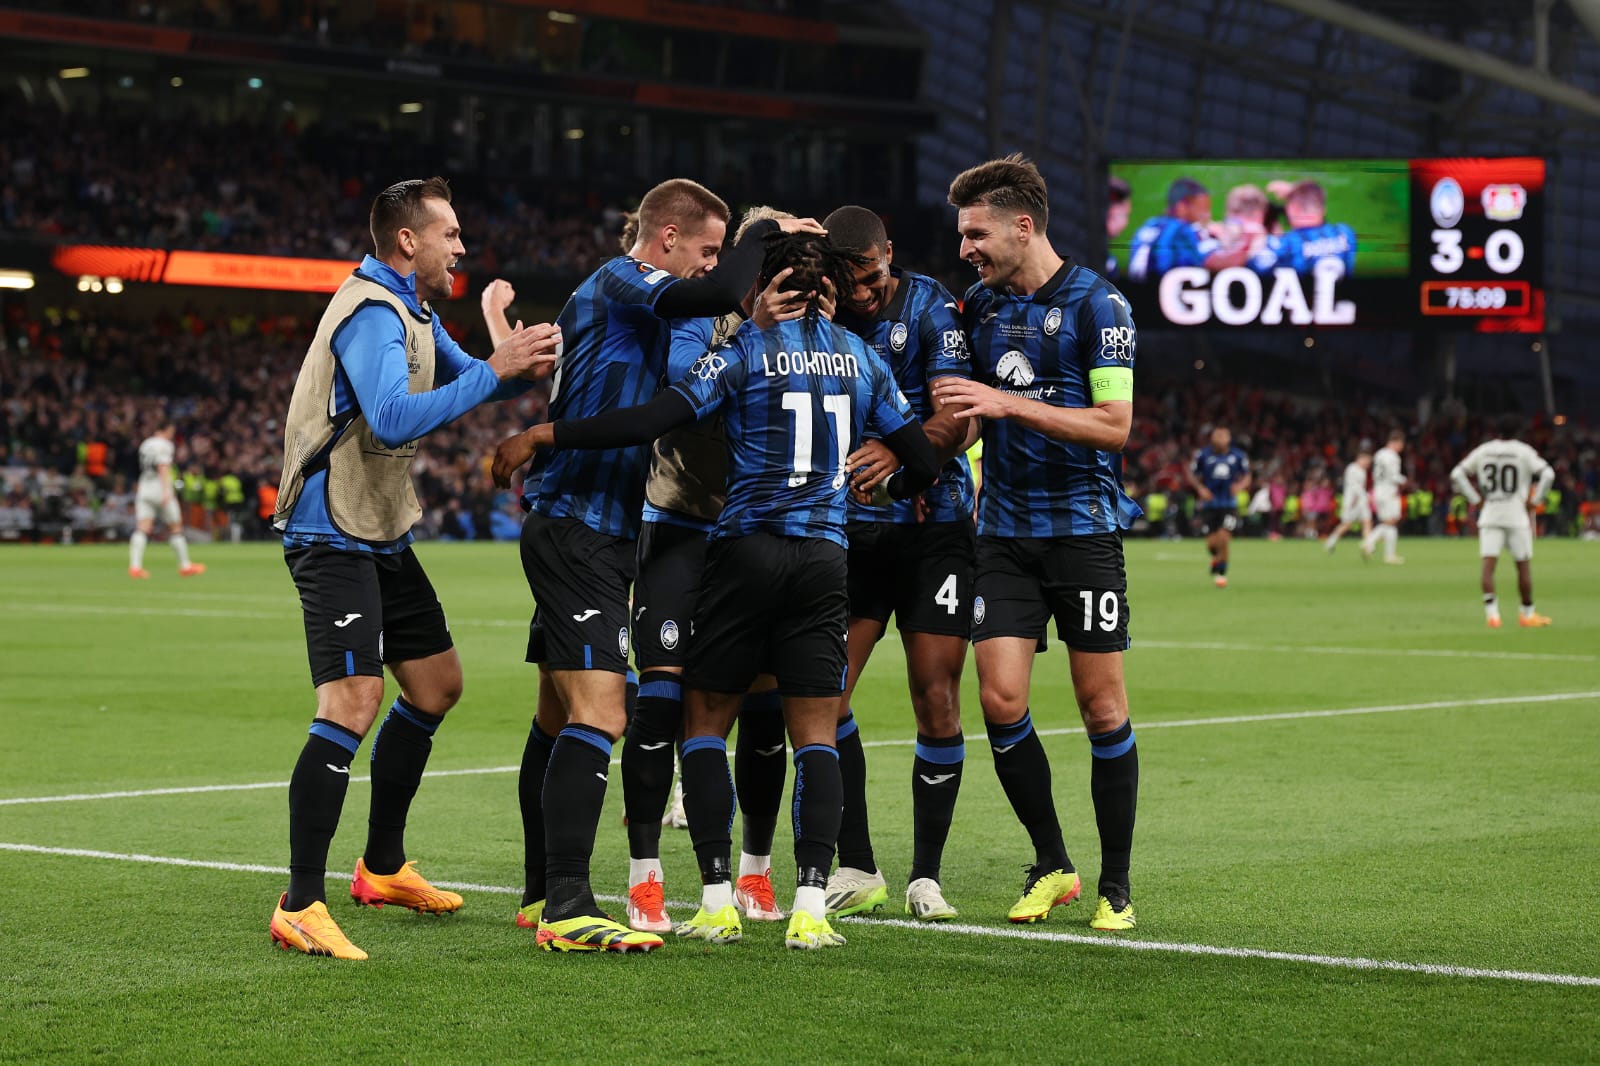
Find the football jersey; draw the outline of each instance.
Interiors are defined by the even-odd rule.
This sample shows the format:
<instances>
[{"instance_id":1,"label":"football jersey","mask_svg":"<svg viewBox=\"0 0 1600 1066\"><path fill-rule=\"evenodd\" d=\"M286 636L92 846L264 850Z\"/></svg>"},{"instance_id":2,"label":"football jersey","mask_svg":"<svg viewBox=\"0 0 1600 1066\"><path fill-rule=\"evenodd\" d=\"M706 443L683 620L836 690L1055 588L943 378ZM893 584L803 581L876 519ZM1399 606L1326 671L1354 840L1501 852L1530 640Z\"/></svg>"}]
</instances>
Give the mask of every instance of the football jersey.
<instances>
[{"instance_id":1,"label":"football jersey","mask_svg":"<svg viewBox=\"0 0 1600 1066\"><path fill-rule=\"evenodd\" d=\"M1406 479L1402 466L1401 454L1386 445L1374 453L1372 471L1373 492L1375 496L1396 496Z\"/></svg>"},{"instance_id":2,"label":"football jersey","mask_svg":"<svg viewBox=\"0 0 1600 1066\"><path fill-rule=\"evenodd\" d=\"M152 436L141 443L138 453L140 472L139 488L144 489L164 489L166 485L162 478L160 467L165 466L169 468L168 477L170 481L170 469L175 460L175 445L172 440L159 436Z\"/></svg>"},{"instance_id":3,"label":"football jersey","mask_svg":"<svg viewBox=\"0 0 1600 1066\"><path fill-rule=\"evenodd\" d=\"M1480 445L1467 455L1452 471L1452 481L1475 504L1481 496L1482 507L1478 524L1526 527L1529 523L1527 508L1531 488L1542 494L1549 486L1555 472L1533 447L1518 440L1496 439ZM1469 473L1476 482L1476 491L1465 479Z\"/></svg>"},{"instance_id":4,"label":"football jersey","mask_svg":"<svg viewBox=\"0 0 1600 1066\"><path fill-rule=\"evenodd\" d=\"M727 346L706 354L674 388L687 398L701 419L717 413L724 418L728 455L728 497L711 537L734 537L762 531L784 536L826 539L847 547L844 525L848 477L845 461L867 431L885 437L917 419L885 363L863 339L824 319L811 332L802 321L787 321L764 332L747 323Z\"/></svg>"},{"instance_id":5,"label":"football jersey","mask_svg":"<svg viewBox=\"0 0 1600 1066\"><path fill-rule=\"evenodd\" d=\"M1237 505L1232 486L1249 472L1249 460L1241 449L1231 447L1225 452L1219 453L1209 446L1197 453L1193 468L1196 476L1212 494L1212 499L1198 504L1203 509L1218 509L1232 507Z\"/></svg>"},{"instance_id":6,"label":"football jersey","mask_svg":"<svg viewBox=\"0 0 1600 1066\"><path fill-rule=\"evenodd\" d=\"M895 296L874 320L862 324L841 315L841 322L867 341L889 367L899 388L923 423L935 414L929 383L942 376L971 377L971 363L955 300L940 283L926 276L891 268L899 283ZM974 493L970 466L962 454L945 463L936 484L921 495L927 507L927 522L948 522L969 518L973 511ZM851 496L847 504L849 520L911 524L917 521L915 500L896 501L885 507L862 505Z\"/></svg>"},{"instance_id":7,"label":"football jersey","mask_svg":"<svg viewBox=\"0 0 1600 1066\"><path fill-rule=\"evenodd\" d=\"M551 420L583 418L616 408L644 404L662 385L671 324L655 315L654 302L678 279L669 272L625 255L613 258L578 286L556 318L564 341L552 384L547 416ZM576 518L598 533L629 539L637 538L651 448L649 444L603 451L563 450L540 451L523 486L524 506L549 518Z\"/></svg>"},{"instance_id":8,"label":"football jersey","mask_svg":"<svg viewBox=\"0 0 1600 1066\"><path fill-rule=\"evenodd\" d=\"M1264 271L1279 267L1287 267L1301 274L1313 273L1319 269L1336 271L1336 277L1351 276L1354 271L1357 243L1355 232L1349 225L1342 223L1325 223L1319 226L1293 230L1285 234L1270 236L1265 247L1251 264Z\"/></svg>"},{"instance_id":9,"label":"football jersey","mask_svg":"<svg viewBox=\"0 0 1600 1066\"><path fill-rule=\"evenodd\" d=\"M1345 501L1353 501L1366 498L1367 492L1367 471L1358 462L1351 462L1346 467L1343 474L1342 493Z\"/></svg>"},{"instance_id":10,"label":"football jersey","mask_svg":"<svg viewBox=\"0 0 1600 1066\"><path fill-rule=\"evenodd\" d=\"M1032 296L1021 297L975 284L965 296L964 319L971 348L973 378L1008 393L1062 408L1091 408L1099 397L1091 395L1091 377L1115 377L1130 399L1137 336L1125 297L1100 275L1069 260ZM987 420L984 429L984 484L979 505L979 534L1023 538L1095 534L1127 529L1142 512L1122 489L1122 455L1054 439L1009 419Z\"/></svg>"},{"instance_id":11,"label":"football jersey","mask_svg":"<svg viewBox=\"0 0 1600 1066\"><path fill-rule=\"evenodd\" d=\"M665 433L651 445L651 460L645 488L643 522L672 524L704 531L711 531L726 499L727 455L721 418L715 417ZM743 312L734 312L715 319L705 318L673 320L668 348L666 377L668 381L680 381L707 352L727 344L744 320Z\"/></svg>"},{"instance_id":12,"label":"football jersey","mask_svg":"<svg viewBox=\"0 0 1600 1066\"><path fill-rule=\"evenodd\" d=\"M1128 277L1131 281L1142 282L1157 277L1178 266L1203 266L1207 258L1221 248L1221 242L1202 226L1168 215L1161 215L1150 219L1136 232L1130 245Z\"/></svg>"}]
</instances>

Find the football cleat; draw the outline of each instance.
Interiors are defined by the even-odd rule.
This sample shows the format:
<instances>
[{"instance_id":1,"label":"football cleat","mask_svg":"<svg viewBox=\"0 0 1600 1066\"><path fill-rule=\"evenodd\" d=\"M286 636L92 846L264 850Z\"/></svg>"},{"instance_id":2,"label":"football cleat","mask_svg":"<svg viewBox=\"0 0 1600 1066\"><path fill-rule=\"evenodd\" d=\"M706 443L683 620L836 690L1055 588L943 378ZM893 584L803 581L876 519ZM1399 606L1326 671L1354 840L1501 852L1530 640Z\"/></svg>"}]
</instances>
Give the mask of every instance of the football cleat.
<instances>
[{"instance_id":1,"label":"football cleat","mask_svg":"<svg viewBox=\"0 0 1600 1066\"><path fill-rule=\"evenodd\" d=\"M457 893L437 889L417 872L414 862L408 861L395 874L378 876L365 868L364 859L358 859L351 886L351 896L359 904L379 907L392 903L420 913L440 914L457 911L463 905L463 898Z\"/></svg>"},{"instance_id":2,"label":"football cleat","mask_svg":"<svg viewBox=\"0 0 1600 1066\"><path fill-rule=\"evenodd\" d=\"M150 575L149 571L142 567L130 567L128 572L131 579L149 579Z\"/></svg>"},{"instance_id":3,"label":"football cleat","mask_svg":"<svg viewBox=\"0 0 1600 1066\"><path fill-rule=\"evenodd\" d=\"M645 880L628 888L627 924L636 931L656 933L672 932L673 924L665 912L664 905L665 898L664 885L655 871L650 870Z\"/></svg>"},{"instance_id":4,"label":"football cleat","mask_svg":"<svg viewBox=\"0 0 1600 1066\"><path fill-rule=\"evenodd\" d=\"M1396 555L1397 556L1388 556L1383 559L1383 562L1387 565L1403 565L1405 561L1404 557Z\"/></svg>"},{"instance_id":5,"label":"football cleat","mask_svg":"<svg viewBox=\"0 0 1600 1066\"><path fill-rule=\"evenodd\" d=\"M1047 920L1054 906L1066 904L1078 898L1081 892L1081 879L1077 873L1058 869L1046 871L1030 866L1021 898L1008 912L1008 919L1014 923L1031 923Z\"/></svg>"},{"instance_id":6,"label":"football cleat","mask_svg":"<svg viewBox=\"0 0 1600 1066\"><path fill-rule=\"evenodd\" d=\"M1500 615L1487 616L1486 623L1488 628L1495 629L1501 628L1503 624Z\"/></svg>"},{"instance_id":7,"label":"football cleat","mask_svg":"<svg viewBox=\"0 0 1600 1066\"><path fill-rule=\"evenodd\" d=\"M179 576L186 577L196 576L205 572L207 567L203 564L191 562L179 568Z\"/></svg>"},{"instance_id":8,"label":"football cleat","mask_svg":"<svg viewBox=\"0 0 1600 1066\"><path fill-rule=\"evenodd\" d=\"M919 878L908 883L906 894L906 913L920 921L930 922L951 920L958 916L957 910L946 901L942 894L941 886L936 880L929 878Z\"/></svg>"},{"instance_id":9,"label":"football cleat","mask_svg":"<svg viewBox=\"0 0 1600 1066\"><path fill-rule=\"evenodd\" d=\"M624 952L648 952L664 945L664 941L657 935L632 930L603 915L581 915L553 922L540 919L535 940L538 947L547 951L574 952L609 951Z\"/></svg>"},{"instance_id":10,"label":"football cleat","mask_svg":"<svg viewBox=\"0 0 1600 1066\"><path fill-rule=\"evenodd\" d=\"M537 929L547 900L540 899L519 908L515 917L515 923L518 927L528 929Z\"/></svg>"},{"instance_id":11,"label":"football cleat","mask_svg":"<svg viewBox=\"0 0 1600 1066\"><path fill-rule=\"evenodd\" d=\"M735 891L735 902L744 913L744 917L752 921L781 921L786 916L777 905L769 868L764 874L743 875L737 879Z\"/></svg>"},{"instance_id":12,"label":"football cleat","mask_svg":"<svg viewBox=\"0 0 1600 1066\"><path fill-rule=\"evenodd\" d=\"M1089 923L1090 928L1101 931L1122 931L1135 928L1136 920L1130 899L1125 891L1113 889L1111 896L1103 895L1099 896L1095 912Z\"/></svg>"},{"instance_id":13,"label":"football cleat","mask_svg":"<svg viewBox=\"0 0 1600 1066\"><path fill-rule=\"evenodd\" d=\"M1519 626L1527 628L1551 626L1552 622L1550 617L1535 613L1530 615L1519 615Z\"/></svg>"},{"instance_id":14,"label":"football cleat","mask_svg":"<svg viewBox=\"0 0 1600 1066\"><path fill-rule=\"evenodd\" d=\"M368 959L368 954L350 942L329 913L324 903L319 900L301 911L290 912L282 909L287 897L285 893L280 899L269 924L271 940L283 950L296 950L309 955L359 961Z\"/></svg>"},{"instance_id":15,"label":"football cleat","mask_svg":"<svg viewBox=\"0 0 1600 1066\"><path fill-rule=\"evenodd\" d=\"M869 872L859 869L840 866L828 879L826 889L826 915L831 916L846 916L879 910L888 903L887 885L880 871Z\"/></svg>"},{"instance_id":16,"label":"football cleat","mask_svg":"<svg viewBox=\"0 0 1600 1066\"><path fill-rule=\"evenodd\" d=\"M681 938L699 940L718 945L736 943L742 939L742 927L738 910L731 904L709 914L703 907L690 919L677 925L674 931Z\"/></svg>"},{"instance_id":17,"label":"football cleat","mask_svg":"<svg viewBox=\"0 0 1600 1066\"><path fill-rule=\"evenodd\" d=\"M796 910L790 918L785 937L786 948L808 950L822 948L844 946L847 938L835 932L825 918L819 919L804 911Z\"/></svg>"}]
</instances>

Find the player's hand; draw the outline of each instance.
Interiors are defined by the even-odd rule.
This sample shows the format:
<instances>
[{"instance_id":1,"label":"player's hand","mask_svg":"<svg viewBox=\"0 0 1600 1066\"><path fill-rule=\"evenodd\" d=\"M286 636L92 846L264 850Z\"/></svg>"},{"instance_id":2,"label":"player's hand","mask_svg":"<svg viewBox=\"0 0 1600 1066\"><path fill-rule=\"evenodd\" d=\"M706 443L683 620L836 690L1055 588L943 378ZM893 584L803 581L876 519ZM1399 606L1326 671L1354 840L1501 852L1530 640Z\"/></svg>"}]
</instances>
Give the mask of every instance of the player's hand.
<instances>
[{"instance_id":1,"label":"player's hand","mask_svg":"<svg viewBox=\"0 0 1600 1066\"><path fill-rule=\"evenodd\" d=\"M945 376L938 379L933 386L934 399L941 405L954 405L961 409L955 413L958 418L982 418L1005 419L1018 411L1018 398L972 380L951 376Z\"/></svg>"},{"instance_id":2,"label":"player's hand","mask_svg":"<svg viewBox=\"0 0 1600 1066\"><path fill-rule=\"evenodd\" d=\"M931 514L931 506L926 498L926 493L920 493L913 498L915 519L918 524L926 523Z\"/></svg>"},{"instance_id":3,"label":"player's hand","mask_svg":"<svg viewBox=\"0 0 1600 1066\"><path fill-rule=\"evenodd\" d=\"M513 474L531 460L540 447L549 447L553 439L553 431L547 422L506 437L497 447L491 468L491 476L495 485L502 489L508 488Z\"/></svg>"},{"instance_id":4,"label":"player's hand","mask_svg":"<svg viewBox=\"0 0 1600 1066\"><path fill-rule=\"evenodd\" d=\"M1211 502L1214 498L1214 494L1204 486L1200 486L1197 491L1199 498L1204 502Z\"/></svg>"},{"instance_id":5,"label":"player's hand","mask_svg":"<svg viewBox=\"0 0 1600 1066\"><path fill-rule=\"evenodd\" d=\"M900 460L889 447L880 440L870 438L846 458L846 468L853 471L851 485L859 503L870 505L872 490L889 478L901 465Z\"/></svg>"},{"instance_id":6,"label":"player's hand","mask_svg":"<svg viewBox=\"0 0 1600 1066\"><path fill-rule=\"evenodd\" d=\"M808 294L798 289L784 289L784 282L794 272L791 266L778 272L756 299L752 319L758 329L767 330L779 322L794 320L804 316Z\"/></svg>"},{"instance_id":7,"label":"player's hand","mask_svg":"<svg viewBox=\"0 0 1600 1066\"><path fill-rule=\"evenodd\" d=\"M515 290L509 282L502 279L494 279L484 290L481 296L481 303L483 311L486 316L493 314L503 315L515 300Z\"/></svg>"},{"instance_id":8,"label":"player's hand","mask_svg":"<svg viewBox=\"0 0 1600 1066\"><path fill-rule=\"evenodd\" d=\"M519 319L511 335L496 347L488 362L500 380L518 377L533 379L544 377L552 373L562 349L562 340L559 327L553 323L538 323L525 328Z\"/></svg>"},{"instance_id":9,"label":"player's hand","mask_svg":"<svg viewBox=\"0 0 1600 1066\"><path fill-rule=\"evenodd\" d=\"M824 276L822 280L822 288L818 296L819 312L830 320L834 319L837 308L837 292L831 278Z\"/></svg>"},{"instance_id":10,"label":"player's hand","mask_svg":"<svg viewBox=\"0 0 1600 1066\"><path fill-rule=\"evenodd\" d=\"M815 218L802 218L782 219L778 220L780 231L786 233L804 232L824 235L828 232Z\"/></svg>"}]
</instances>

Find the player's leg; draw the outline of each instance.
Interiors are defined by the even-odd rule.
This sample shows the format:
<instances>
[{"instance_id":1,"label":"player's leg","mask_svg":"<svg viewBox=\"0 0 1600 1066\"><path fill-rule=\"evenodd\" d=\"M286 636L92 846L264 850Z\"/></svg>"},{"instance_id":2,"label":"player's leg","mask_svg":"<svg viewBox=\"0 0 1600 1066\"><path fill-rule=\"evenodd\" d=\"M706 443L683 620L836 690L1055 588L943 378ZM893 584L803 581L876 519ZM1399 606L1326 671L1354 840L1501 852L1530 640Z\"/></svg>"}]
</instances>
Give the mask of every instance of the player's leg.
<instances>
[{"instance_id":1,"label":"player's leg","mask_svg":"<svg viewBox=\"0 0 1600 1066\"><path fill-rule=\"evenodd\" d=\"M836 697L784 696L784 715L794 755L794 855L796 867L796 892L785 939L786 947L805 949L842 946L846 938L834 932L827 920L828 869L832 862L839 829L844 787L835 743Z\"/></svg>"},{"instance_id":2,"label":"player's leg","mask_svg":"<svg viewBox=\"0 0 1600 1066\"><path fill-rule=\"evenodd\" d=\"M685 701L683 761L684 803L702 882L700 910L690 919L676 926L678 936L720 944L736 942L742 937L741 919L735 906L733 872L731 862L731 830L736 804L733 782L729 768L726 738L736 717L742 697L741 691L717 692L691 688Z\"/></svg>"},{"instance_id":3,"label":"player's leg","mask_svg":"<svg viewBox=\"0 0 1600 1066\"><path fill-rule=\"evenodd\" d=\"M519 807L525 842L524 889L516 918L517 924L524 928L536 928L545 904L546 857L544 827L543 788L550 755L557 737L567 722L566 709L547 670L540 666L536 710L525 745L518 778ZM542 631L534 626L530 636L530 661L539 662L544 658Z\"/></svg>"},{"instance_id":4,"label":"player's leg","mask_svg":"<svg viewBox=\"0 0 1600 1066\"><path fill-rule=\"evenodd\" d=\"M1209 574L1214 579L1220 576L1219 566L1222 549L1222 532L1218 515L1208 508L1200 511L1200 520L1206 535L1206 545L1210 559Z\"/></svg>"},{"instance_id":5,"label":"player's leg","mask_svg":"<svg viewBox=\"0 0 1600 1066\"><path fill-rule=\"evenodd\" d=\"M1230 509L1217 512L1213 519L1219 524L1214 535L1216 542L1216 558L1213 570L1215 586L1226 587L1230 558L1232 531L1236 523L1236 517Z\"/></svg>"},{"instance_id":6,"label":"player's leg","mask_svg":"<svg viewBox=\"0 0 1600 1066\"><path fill-rule=\"evenodd\" d=\"M1497 600L1495 574L1499 555L1504 547L1504 530L1498 527L1480 525L1479 532L1481 565L1480 572L1480 584L1487 626L1491 628L1500 628L1502 623Z\"/></svg>"},{"instance_id":7,"label":"player's leg","mask_svg":"<svg viewBox=\"0 0 1600 1066\"><path fill-rule=\"evenodd\" d=\"M1341 516L1341 520L1324 541L1324 548L1329 554L1333 553L1339 540L1352 528L1352 524L1348 517Z\"/></svg>"},{"instance_id":8,"label":"player's leg","mask_svg":"<svg viewBox=\"0 0 1600 1066\"><path fill-rule=\"evenodd\" d=\"M1524 627L1541 627L1550 625L1552 621L1548 616L1541 615L1535 610L1531 569L1531 559L1533 547L1533 531L1531 525L1521 528L1513 527L1508 534L1508 544L1517 567L1520 601L1519 624Z\"/></svg>"},{"instance_id":9,"label":"player's leg","mask_svg":"<svg viewBox=\"0 0 1600 1066\"><path fill-rule=\"evenodd\" d=\"M144 557L150 535L153 531L156 514L160 506L160 497L152 499L148 493L141 489L135 493L134 505L136 524L129 541L129 577L137 579L149 579L149 572L144 566Z\"/></svg>"},{"instance_id":10,"label":"player's leg","mask_svg":"<svg viewBox=\"0 0 1600 1066\"><path fill-rule=\"evenodd\" d=\"M776 903L771 877L771 854L787 776L787 749L781 697L774 677L762 674L744 697L738 713L739 731L734 758L734 777L740 816L742 838L735 897L747 920L778 921L785 916Z\"/></svg>"},{"instance_id":11,"label":"player's leg","mask_svg":"<svg viewBox=\"0 0 1600 1066\"><path fill-rule=\"evenodd\" d=\"M205 571L204 565L193 562L190 557L180 509L176 499L169 500L162 512L162 518L169 532L169 545L176 554L180 575L185 577L197 575Z\"/></svg>"}]
</instances>

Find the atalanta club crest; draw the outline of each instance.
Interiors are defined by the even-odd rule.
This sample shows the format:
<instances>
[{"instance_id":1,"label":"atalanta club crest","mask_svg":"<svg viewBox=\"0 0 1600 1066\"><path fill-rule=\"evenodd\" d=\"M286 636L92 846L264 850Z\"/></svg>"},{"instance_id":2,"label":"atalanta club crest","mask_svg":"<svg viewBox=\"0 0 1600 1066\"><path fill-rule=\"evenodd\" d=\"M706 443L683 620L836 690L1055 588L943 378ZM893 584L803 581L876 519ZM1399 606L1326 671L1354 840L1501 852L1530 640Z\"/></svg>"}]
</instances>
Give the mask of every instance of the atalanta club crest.
<instances>
[{"instance_id":1,"label":"atalanta club crest","mask_svg":"<svg viewBox=\"0 0 1600 1066\"><path fill-rule=\"evenodd\" d=\"M679 627L674 620L669 619L662 624L659 635L660 643L663 648L670 651L676 649L680 638Z\"/></svg>"},{"instance_id":2,"label":"atalanta club crest","mask_svg":"<svg viewBox=\"0 0 1600 1066\"><path fill-rule=\"evenodd\" d=\"M986 615L986 606L983 597L979 596L974 601L973 616L974 624L982 624Z\"/></svg>"},{"instance_id":3,"label":"atalanta club crest","mask_svg":"<svg viewBox=\"0 0 1600 1066\"><path fill-rule=\"evenodd\" d=\"M1043 330L1046 335L1053 336L1058 332L1062 321L1062 312L1060 307L1051 308L1044 319Z\"/></svg>"},{"instance_id":4,"label":"atalanta club crest","mask_svg":"<svg viewBox=\"0 0 1600 1066\"><path fill-rule=\"evenodd\" d=\"M897 352L904 351L908 337L908 328L904 322L896 322L890 331L889 342L892 349Z\"/></svg>"}]
</instances>

